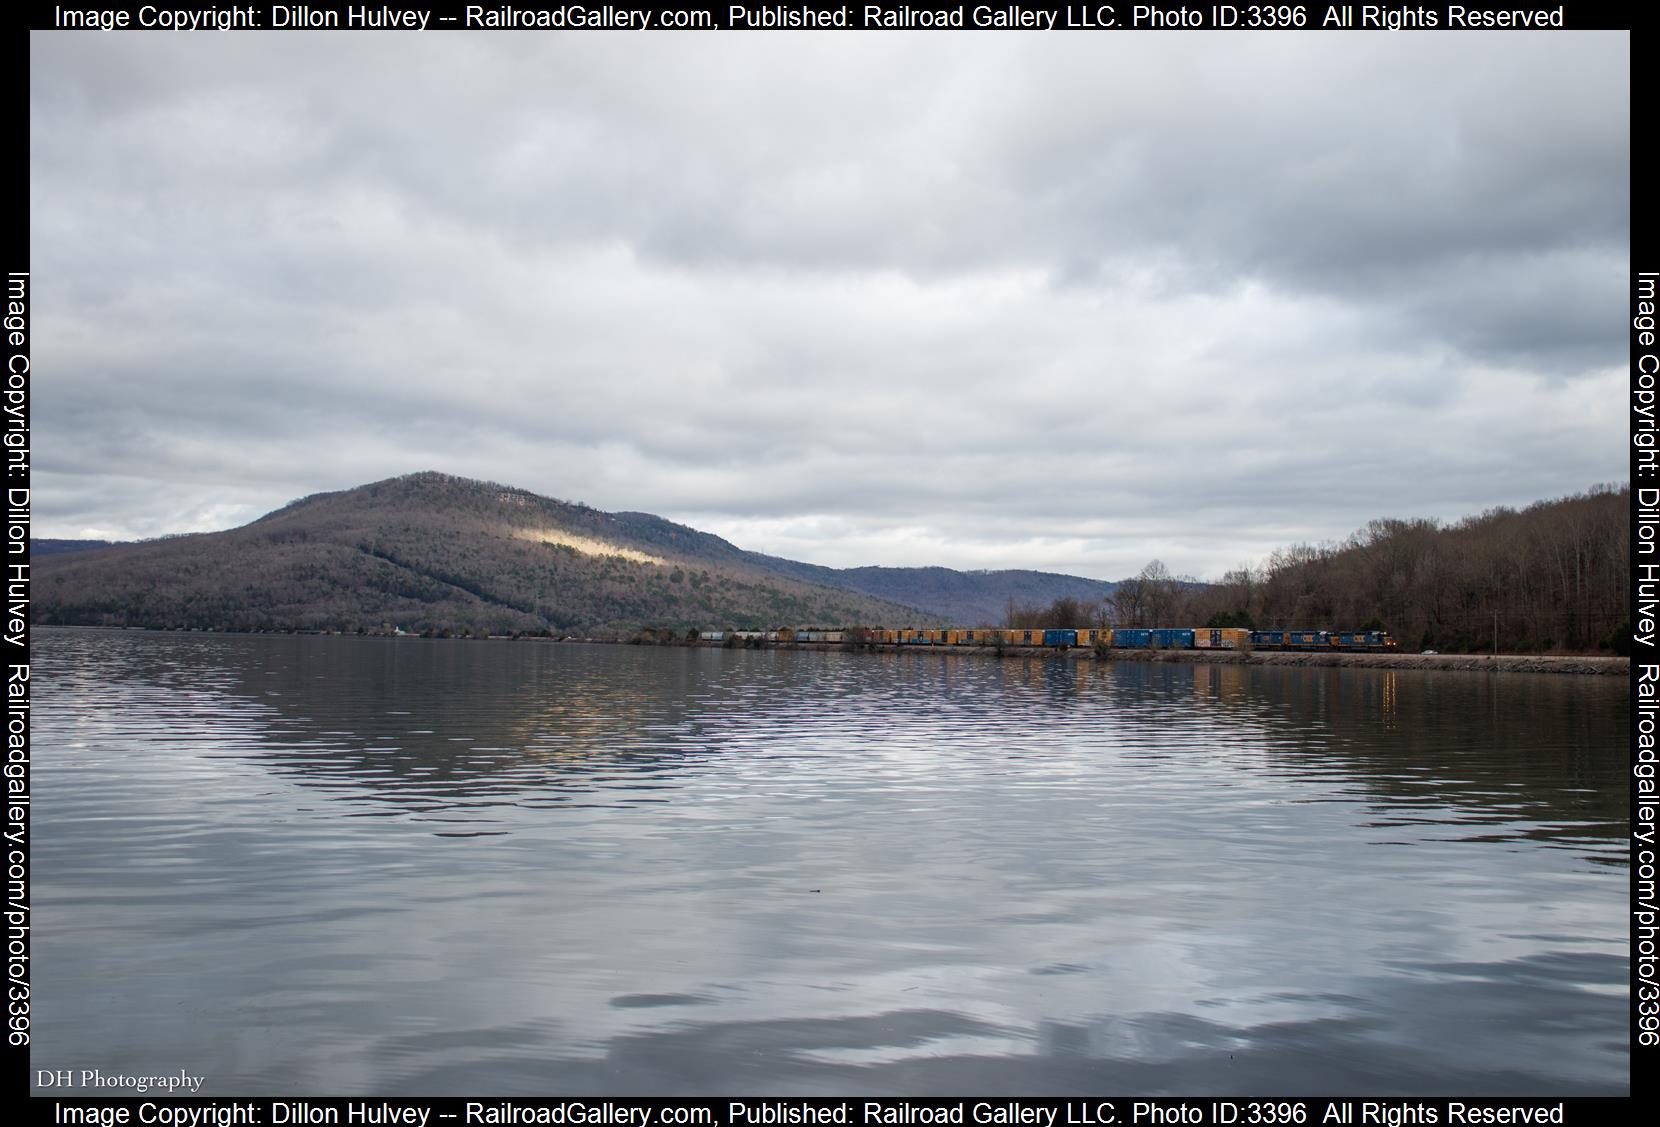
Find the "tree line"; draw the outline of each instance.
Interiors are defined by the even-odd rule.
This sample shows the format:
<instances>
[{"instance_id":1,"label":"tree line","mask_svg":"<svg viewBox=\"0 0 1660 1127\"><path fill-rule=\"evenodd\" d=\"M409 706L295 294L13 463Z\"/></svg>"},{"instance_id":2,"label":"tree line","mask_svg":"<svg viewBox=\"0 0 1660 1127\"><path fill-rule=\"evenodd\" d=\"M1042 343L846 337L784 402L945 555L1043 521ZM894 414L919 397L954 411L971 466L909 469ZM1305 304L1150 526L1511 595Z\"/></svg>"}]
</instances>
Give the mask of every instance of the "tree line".
<instances>
[{"instance_id":1,"label":"tree line","mask_svg":"<svg viewBox=\"0 0 1660 1127\"><path fill-rule=\"evenodd\" d=\"M1605 484L1581 494L1517 509L1495 508L1449 525L1431 519L1376 519L1339 544L1299 544L1275 551L1265 563L1230 570L1216 584L1175 576L1156 559L1098 605L1063 599L1045 607L1008 605L1007 625L1024 628L1075 626L1217 626L1386 629L1407 648L1463 652L1629 652L1630 488Z\"/></svg>"}]
</instances>

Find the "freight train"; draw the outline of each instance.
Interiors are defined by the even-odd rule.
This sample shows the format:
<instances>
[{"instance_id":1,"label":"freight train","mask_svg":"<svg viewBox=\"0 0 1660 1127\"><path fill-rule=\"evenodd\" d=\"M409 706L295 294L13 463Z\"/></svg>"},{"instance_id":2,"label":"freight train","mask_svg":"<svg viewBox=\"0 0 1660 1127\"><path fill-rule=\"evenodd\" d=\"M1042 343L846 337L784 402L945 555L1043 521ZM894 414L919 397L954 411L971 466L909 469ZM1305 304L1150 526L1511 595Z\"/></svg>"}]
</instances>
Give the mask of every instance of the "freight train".
<instances>
[{"instance_id":1,"label":"freight train","mask_svg":"<svg viewBox=\"0 0 1660 1127\"><path fill-rule=\"evenodd\" d=\"M1398 642L1383 630L1313 630L1222 628L1133 628L1061 629L991 628L987 629L873 630L865 632L871 642L900 645L991 645L1038 647L1061 649L1102 646L1125 649L1241 649L1291 651L1385 652L1399 650Z\"/></svg>"},{"instance_id":2,"label":"freight train","mask_svg":"<svg viewBox=\"0 0 1660 1127\"><path fill-rule=\"evenodd\" d=\"M763 631L704 631L699 640L713 642L758 640L830 643L859 642L905 646L992 646L1064 649L1101 646L1123 649L1166 649L1376 652L1397 651L1400 645L1385 630L1322 630L1219 628L984 628L811 630L806 628Z\"/></svg>"}]
</instances>

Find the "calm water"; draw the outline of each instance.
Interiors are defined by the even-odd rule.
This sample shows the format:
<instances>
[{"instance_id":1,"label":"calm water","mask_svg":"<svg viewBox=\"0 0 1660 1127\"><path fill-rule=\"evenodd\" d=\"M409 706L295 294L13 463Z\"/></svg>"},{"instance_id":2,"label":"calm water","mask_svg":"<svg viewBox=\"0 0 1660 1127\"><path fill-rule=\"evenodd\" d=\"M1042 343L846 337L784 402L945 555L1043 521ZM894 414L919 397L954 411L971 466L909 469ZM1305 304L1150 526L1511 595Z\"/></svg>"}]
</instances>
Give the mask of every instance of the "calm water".
<instances>
[{"instance_id":1,"label":"calm water","mask_svg":"<svg viewBox=\"0 0 1660 1127\"><path fill-rule=\"evenodd\" d=\"M1627 687L1617 678L1247 668L938 657L39 630L35 652L35 937L38 1026L32 1068L206 1075L203 1094L1142 1093L1506 1094L1628 1092L1625 862Z\"/></svg>"}]
</instances>

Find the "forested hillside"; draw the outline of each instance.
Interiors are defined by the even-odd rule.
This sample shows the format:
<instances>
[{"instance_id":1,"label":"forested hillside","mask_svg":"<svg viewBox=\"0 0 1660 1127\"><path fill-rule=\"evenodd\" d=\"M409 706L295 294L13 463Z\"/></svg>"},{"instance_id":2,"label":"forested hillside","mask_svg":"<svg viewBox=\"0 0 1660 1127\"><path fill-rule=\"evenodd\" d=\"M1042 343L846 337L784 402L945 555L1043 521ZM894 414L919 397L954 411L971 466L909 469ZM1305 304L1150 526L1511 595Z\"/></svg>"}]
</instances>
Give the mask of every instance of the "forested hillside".
<instances>
[{"instance_id":1,"label":"forested hillside","mask_svg":"<svg viewBox=\"0 0 1660 1127\"><path fill-rule=\"evenodd\" d=\"M1064 595L1094 605L1114 589L1109 582L1029 570L959 571L943 567L834 569L745 551L711 534L643 512L610 513L504 486L427 473L302 499L237 531L113 546L97 541L33 541L37 557L120 548L118 557L97 551L76 568L59 565L42 571L41 619L50 622L320 629L393 628L441 632L618 632L641 626L671 628L822 624L998 623L1011 602L1040 605Z\"/></svg>"},{"instance_id":2,"label":"forested hillside","mask_svg":"<svg viewBox=\"0 0 1660 1127\"><path fill-rule=\"evenodd\" d=\"M1432 520L1381 519L1372 521L1340 545L1296 545L1276 552L1264 565L1229 572L1218 585L1184 588L1157 567L1121 584L1109 613L1118 625L1178 623L1304 627L1382 626L1411 648L1461 652L1497 650L1510 653L1628 651L1630 631L1628 607L1631 554L1630 489L1604 485L1581 495L1537 503L1521 510L1496 508L1447 526Z\"/></svg>"},{"instance_id":3,"label":"forested hillside","mask_svg":"<svg viewBox=\"0 0 1660 1127\"><path fill-rule=\"evenodd\" d=\"M651 517L653 536L637 535L641 521L507 487L430 472L302 499L239 529L46 556L35 567L35 621L43 623L239 629L403 630L438 633L622 633L644 625L673 628L927 621L917 610L794 580L745 564L742 553L714 537Z\"/></svg>"}]
</instances>

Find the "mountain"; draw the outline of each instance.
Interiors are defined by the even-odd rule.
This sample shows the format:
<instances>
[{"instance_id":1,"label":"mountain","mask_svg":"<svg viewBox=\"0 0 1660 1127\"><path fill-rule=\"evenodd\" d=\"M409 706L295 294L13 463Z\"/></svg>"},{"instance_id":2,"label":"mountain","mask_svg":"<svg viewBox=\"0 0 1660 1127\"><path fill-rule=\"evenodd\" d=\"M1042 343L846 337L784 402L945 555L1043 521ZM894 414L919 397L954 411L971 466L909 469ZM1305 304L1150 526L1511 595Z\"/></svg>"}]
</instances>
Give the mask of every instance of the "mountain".
<instances>
[{"instance_id":1,"label":"mountain","mask_svg":"<svg viewBox=\"0 0 1660 1127\"><path fill-rule=\"evenodd\" d=\"M57 554L93 550L112 546L115 542L100 540L33 538L29 541L29 549L31 560Z\"/></svg>"},{"instance_id":2,"label":"mountain","mask_svg":"<svg viewBox=\"0 0 1660 1127\"><path fill-rule=\"evenodd\" d=\"M238 529L137 542L33 541L35 621L42 623L248 629L322 629L451 633L626 633L645 626L676 629L792 625L1001 623L1010 601L1040 606L1064 596L1095 604L1115 585L1034 571L960 572L945 568L828 568L742 550L721 538L647 513L611 513L492 483L427 472L303 498Z\"/></svg>"},{"instance_id":3,"label":"mountain","mask_svg":"<svg viewBox=\"0 0 1660 1127\"><path fill-rule=\"evenodd\" d=\"M693 627L926 622L928 615L846 589L814 585L757 566L719 538L641 514L611 514L496 484L422 472L345 491L308 496L238 529L45 555L34 565L36 623L256 629L404 630L443 633L621 633L643 626Z\"/></svg>"},{"instance_id":4,"label":"mountain","mask_svg":"<svg viewBox=\"0 0 1660 1127\"><path fill-rule=\"evenodd\" d=\"M1060 574L1028 570L960 571L943 567L899 568L870 566L847 569L835 569L746 552L742 555L768 569L803 581L860 592L870 596L913 606L958 624L994 625L1004 623L1011 601L1019 607L1043 608L1065 597L1089 606L1098 605L1118 588L1116 583Z\"/></svg>"},{"instance_id":5,"label":"mountain","mask_svg":"<svg viewBox=\"0 0 1660 1127\"><path fill-rule=\"evenodd\" d=\"M951 623L989 625L1003 623L1011 601L1025 607L1044 607L1063 597L1093 606L1114 593L1116 583L1067 575L1028 570L961 571L943 567L864 567L837 569L739 549L723 539L643 512L612 513L617 525L636 542L695 559L737 567L754 567L799 581L853 592L920 610Z\"/></svg>"}]
</instances>

